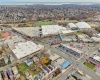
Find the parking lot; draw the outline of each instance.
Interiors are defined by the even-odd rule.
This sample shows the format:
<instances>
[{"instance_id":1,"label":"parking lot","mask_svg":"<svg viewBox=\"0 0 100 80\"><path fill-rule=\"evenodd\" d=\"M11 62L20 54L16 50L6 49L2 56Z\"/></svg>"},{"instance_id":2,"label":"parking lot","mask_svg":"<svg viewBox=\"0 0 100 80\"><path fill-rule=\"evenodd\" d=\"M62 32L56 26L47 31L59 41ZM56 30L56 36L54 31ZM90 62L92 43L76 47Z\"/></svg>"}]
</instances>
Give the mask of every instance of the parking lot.
<instances>
[{"instance_id":1,"label":"parking lot","mask_svg":"<svg viewBox=\"0 0 100 80\"><path fill-rule=\"evenodd\" d=\"M58 43L62 42L61 41L60 36L59 35L55 35L57 36L47 37L41 40L41 42L43 42L47 44Z\"/></svg>"},{"instance_id":2,"label":"parking lot","mask_svg":"<svg viewBox=\"0 0 100 80\"><path fill-rule=\"evenodd\" d=\"M70 42L64 42L64 44L65 44L72 48L76 49L80 52L81 50L82 54L81 53L80 57L84 55L87 55L87 51L93 48L94 46L94 44L90 43L82 43L72 42L74 43ZM80 58L78 57L80 56L72 53L73 52L68 52L67 50L67 53L65 49L63 49L59 44L56 48L60 50L65 53L66 53L66 56L68 54L69 55L76 59Z\"/></svg>"}]
</instances>

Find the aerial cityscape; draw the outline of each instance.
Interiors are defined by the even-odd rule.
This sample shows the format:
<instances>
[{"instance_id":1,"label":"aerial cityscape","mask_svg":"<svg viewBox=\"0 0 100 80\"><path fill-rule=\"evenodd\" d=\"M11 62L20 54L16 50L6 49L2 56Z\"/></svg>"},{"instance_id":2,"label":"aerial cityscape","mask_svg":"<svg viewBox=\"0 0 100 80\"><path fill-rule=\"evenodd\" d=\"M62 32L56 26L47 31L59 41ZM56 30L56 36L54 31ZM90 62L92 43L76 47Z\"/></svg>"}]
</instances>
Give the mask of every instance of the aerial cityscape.
<instances>
[{"instance_id":1,"label":"aerial cityscape","mask_svg":"<svg viewBox=\"0 0 100 80\"><path fill-rule=\"evenodd\" d=\"M12 1L13 0L3 0L5 1L0 1L0 80L100 80L100 1L98 0L91 0L91 3L87 0L73 0L75 1L68 0L63 0L65 1L58 0L52 1L48 0L46 3L46 0L41 1L37 0L28 0L19 0L21 1L16 0Z\"/></svg>"}]
</instances>

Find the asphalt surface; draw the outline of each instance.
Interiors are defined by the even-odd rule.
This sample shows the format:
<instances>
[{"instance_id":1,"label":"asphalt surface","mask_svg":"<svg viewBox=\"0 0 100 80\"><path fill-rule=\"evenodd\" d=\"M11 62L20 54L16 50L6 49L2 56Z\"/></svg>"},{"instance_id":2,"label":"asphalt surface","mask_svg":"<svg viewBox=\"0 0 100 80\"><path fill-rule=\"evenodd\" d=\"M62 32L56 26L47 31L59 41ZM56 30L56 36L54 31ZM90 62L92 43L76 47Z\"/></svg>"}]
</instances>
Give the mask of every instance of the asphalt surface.
<instances>
[{"instance_id":1,"label":"asphalt surface","mask_svg":"<svg viewBox=\"0 0 100 80\"><path fill-rule=\"evenodd\" d=\"M85 66L84 67L83 63L87 58L88 60L88 57L100 47L100 44L99 44L95 47L87 52L88 53L87 57L84 53L84 55L81 59L77 61L73 58L72 57L67 55L61 51L54 47L47 44L43 43L40 42L40 44L44 45L46 49L48 49L52 51L53 53L57 54L66 60L71 61L72 65L71 67L55 79L58 80L63 80L61 79L65 80L69 74L71 74L74 70L78 68L79 69L83 71L88 75L94 79L95 80L100 80L100 76L98 75L94 72ZM16 64L26 60L29 56L27 57L26 57L20 60L14 61L13 63L6 66L0 68L0 71L5 70L10 67L16 65ZM13 32L11 31L13 30L5 28L5 30L11 32L12 34L16 34L20 36L21 35ZM30 55L30 57L34 55L36 54L31 54L33 55ZM37 54L39 53L35 53Z\"/></svg>"},{"instance_id":2,"label":"asphalt surface","mask_svg":"<svg viewBox=\"0 0 100 80\"><path fill-rule=\"evenodd\" d=\"M84 66L83 62L87 59L88 59L88 57L100 47L100 44L99 44L95 47L87 52L88 53L87 57L84 53L84 56L79 60L78 61L73 58L72 57L67 55L61 51L54 47L47 45L49 44L42 43L40 43L46 47L44 48L51 50L52 52L57 54L66 60L71 61L72 65L72 67L69 67L71 68L60 75L60 76L55 79L58 80L62 80L63 78L63 80L67 78L67 75L71 74L73 71L73 69L77 69L77 68L81 70L91 77L92 79L96 80L100 80L100 76L96 74L96 73L85 66Z\"/></svg>"}]
</instances>

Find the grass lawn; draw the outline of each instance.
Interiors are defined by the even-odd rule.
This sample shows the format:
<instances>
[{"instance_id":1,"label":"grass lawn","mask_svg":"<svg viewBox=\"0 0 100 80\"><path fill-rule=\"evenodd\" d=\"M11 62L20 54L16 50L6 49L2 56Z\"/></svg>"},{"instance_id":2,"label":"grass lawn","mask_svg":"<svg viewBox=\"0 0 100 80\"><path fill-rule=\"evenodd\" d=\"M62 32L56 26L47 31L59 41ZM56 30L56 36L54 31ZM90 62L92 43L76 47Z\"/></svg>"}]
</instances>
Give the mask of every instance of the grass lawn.
<instances>
[{"instance_id":1,"label":"grass lawn","mask_svg":"<svg viewBox=\"0 0 100 80\"><path fill-rule=\"evenodd\" d=\"M27 63L22 63L18 65L19 70L23 72L27 70L29 67L25 64Z\"/></svg>"},{"instance_id":2,"label":"grass lawn","mask_svg":"<svg viewBox=\"0 0 100 80\"><path fill-rule=\"evenodd\" d=\"M18 70L18 72L20 75L24 75L25 72L27 72L33 76L39 73L39 71L33 69L35 69L35 64L34 63L30 66L29 67L25 64L27 63L22 63L17 66Z\"/></svg>"},{"instance_id":3,"label":"grass lawn","mask_svg":"<svg viewBox=\"0 0 100 80\"><path fill-rule=\"evenodd\" d=\"M55 23L51 21L44 22L40 21L41 22L35 22L37 23L33 24L33 26L38 27L44 25L51 25Z\"/></svg>"},{"instance_id":4,"label":"grass lawn","mask_svg":"<svg viewBox=\"0 0 100 80\"><path fill-rule=\"evenodd\" d=\"M35 64L34 63L28 67L31 68L29 69L35 68Z\"/></svg>"},{"instance_id":5,"label":"grass lawn","mask_svg":"<svg viewBox=\"0 0 100 80\"><path fill-rule=\"evenodd\" d=\"M20 71L17 72L21 75L22 75L24 74Z\"/></svg>"},{"instance_id":6,"label":"grass lawn","mask_svg":"<svg viewBox=\"0 0 100 80\"><path fill-rule=\"evenodd\" d=\"M24 23L26 24L19 24L18 27L33 27L33 24L29 23Z\"/></svg>"},{"instance_id":7,"label":"grass lawn","mask_svg":"<svg viewBox=\"0 0 100 80\"><path fill-rule=\"evenodd\" d=\"M32 24L28 24L28 23L23 26L27 27L32 27Z\"/></svg>"},{"instance_id":8,"label":"grass lawn","mask_svg":"<svg viewBox=\"0 0 100 80\"><path fill-rule=\"evenodd\" d=\"M35 64L33 64L29 67L28 72L33 76L39 73L39 71L35 70L34 72L35 67L36 68Z\"/></svg>"},{"instance_id":9,"label":"grass lawn","mask_svg":"<svg viewBox=\"0 0 100 80\"><path fill-rule=\"evenodd\" d=\"M95 65L92 64L87 62L86 60L84 63L84 65L85 65L91 69L94 69Z\"/></svg>"},{"instance_id":10,"label":"grass lawn","mask_svg":"<svg viewBox=\"0 0 100 80\"><path fill-rule=\"evenodd\" d=\"M76 35L81 35L85 33L82 32L75 32Z\"/></svg>"},{"instance_id":11,"label":"grass lawn","mask_svg":"<svg viewBox=\"0 0 100 80\"><path fill-rule=\"evenodd\" d=\"M2 31L1 30L0 34L4 34L6 32Z\"/></svg>"},{"instance_id":12,"label":"grass lawn","mask_svg":"<svg viewBox=\"0 0 100 80\"><path fill-rule=\"evenodd\" d=\"M1 36L0 39L4 38L4 36Z\"/></svg>"},{"instance_id":13,"label":"grass lawn","mask_svg":"<svg viewBox=\"0 0 100 80\"><path fill-rule=\"evenodd\" d=\"M28 71L33 77L35 75L33 71L29 70Z\"/></svg>"}]
</instances>

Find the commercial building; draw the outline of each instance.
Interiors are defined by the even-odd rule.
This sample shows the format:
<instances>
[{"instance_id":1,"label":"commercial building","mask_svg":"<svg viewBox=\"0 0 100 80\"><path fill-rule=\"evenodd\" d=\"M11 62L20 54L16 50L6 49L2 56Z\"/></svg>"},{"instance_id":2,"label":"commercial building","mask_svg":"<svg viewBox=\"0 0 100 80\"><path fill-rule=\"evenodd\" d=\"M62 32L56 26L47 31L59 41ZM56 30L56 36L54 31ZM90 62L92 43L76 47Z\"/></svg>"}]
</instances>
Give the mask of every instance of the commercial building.
<instances>
[{"instance_id":1,"label":"commercial building","mask_svg":"<svg viewBox=\"0 0 100 80\"><path fill-rule=\"evenodd\" d=\"M40 36L39 33L39 31L40 27L23 27L17 28L13 27L13 29L12 27L13 31L16 31L24 35L31 37L35 37Z\"/></svg>"},{"instance_id":2,"label":"commercial building","mask_svg":"<svg viewBox=\"0 0 100 80\"><path fill-rule=\"evenodd\" d=\"M62 70L63 69L67 68L70 64L70 62L68 61L63 62L61 65Z\"/></svg>"},{"instance_id":3,"label":"commercial building","mask_svg":"<svg viewBox=\"0 0 100 80\"><path fill-rule=\"evenodd\" d=\"M70 28L73 30L77 30L79 28L73 23L69 23L68 26Z\"/></svg>"},{"instance_id":4,"label":"commercial building","mask_svg":"<svg viewBox=\"0 0 100 80\"><path fill-rule=\"evenodd\" d=\"M82 35L77 35L80 41L87 42L92 42L91 38L87 35L85 34L80 34Z\"/></svg>"},{"instance_id":5,"label":"commercial building","mask_svg":"<svg viewBox=\"0 0 100 80\"><path fill-rule=\"evenodd\" d=\"M28 42L21 42L15 45L11 46L9 44L9 47L13 53L16 58L19 59L20 59L31 54L40 50L44 48L45 47L39 44L35 44L35 43L31 41L26 41Z\"/></svg>"},{"instance_id":6,"label":"commercial building","mask_svg":"<svg viewBox=\"0 0 100 80\"><path fill-rule=\"evenodd\" d=\"M82 55L82 51L81 51L76 48L74 48L70 46L65 44L62 44L58 47L62 49L62 51L64 51L66 53L70 53L70 54L75 56L76 57L81 57Z\"/></svg>"},{"instance_id":7,"label":"commercial building","mask_svg":"<svg viewBox=\"0 0 100 80\"><path fill-rule=\"evenodd\" d=\"M73 33L76 31L70 30L62 30L62 34L67 34L70 33L68 34Z\"/></svg>"},{"instance_id":8,"label":"commercial building","mask_svg":"<svg viewBox=\"0 0 100 80\"><path fill-rule=\"evenodd\" d=\"M88 58L87 61L93 64L97 67L99 68L100 66L100 56L94 55L96 56L90 57Z\"/></svg>"},{"instance_id":9,"label":"commercial building","mask_svg":"<svg viewBox=\"0 0 100 80\"><path fill-rule=\"evenodd\" d=\"M99 37L100 37L100 33L96 35L98 36Z\"/></svg>"},{"instance_id":10,"label":"commercial building","mask_svg":"<svg viewBox=\"0 0 100 80\"><path fill-rule=\"evenodd\" d=\"M30 55L30 54L35 52L41 49L42 49L42 47L44 46L40 45L33 43L35 42L27 41L20 36L12 36L8 38L4 41L4 46L7 47L5 46L9 47L9 51L11 54L12 52L14 56L18 59L19 59L28 55ZM4 59L6 60L8 59ZM8 62L9 61L7 61L7 62Z\"/></svg>"},{"instance_id":11,"label":"commercial building","mask_svg":"<svg viewBox=\"0 0 100 80\"><path fill-rule=\"evenodd\" d=\"M47 36L54 35L62 33L63 30L66 31L66 28L58 25L43 25L45 26L37 27L27 27L17 28L13 27L13 29L12 27L13 31L16 31L20 33L29 37L36 37Z\"/></svg>"},{"instance_id":12,"label":"commercial building","mask_svg":"<svg viewBox=\"0 0 100 80\"><path fill-rule=\"evenodd\" d=\"M62 33L63 30L66 30L66 28L58 25L46 25L41 27L42 29L42 35L45 36L56 34L58 34Z\"/></svg>"},{"instance_id":13,"label":"commercial building","mask_svg":"<svg viewBox=\"0 0 100 80\"><path fill-rule=\"evenodd\" d=\"M20 36L12 36L8 38L4 41L6 47L6 43L8 45L15 45L22 42L26 42L27 41Z\"/></svg>"},{"instance_id":14,"label":"commercial building","mask_svg":"<svg viewBox=\"0 0 100 80\"><path fill-rule=\"evenodd\" d=\"M80 29L90 29L91 28L90 25L85 22L80 22L76 23L76 26Z\"/></svg>"},{"instance_id":15,"label":"commercial building","mask_svg":"<svg viewBox=\"0 0 100 80\"><path fill-rule=\"evenodd\" d=\"M69 23L68 26L70 28L73 30L76 30L81 29L79 30L86 29L90 29L91 28L89 24L85 22L79 22L75 24L73 23Z\"/></svg>"},{"instance_id":16,"label":"commercial building","mask_svg":"<svg viewBox=\"0 0 100 80\"><path fill-rule=\"evenodd\" d=\"M91 39L95 42L100 42L100 38L96 37L91 37Z\"/></svg>"}]
</instances>

